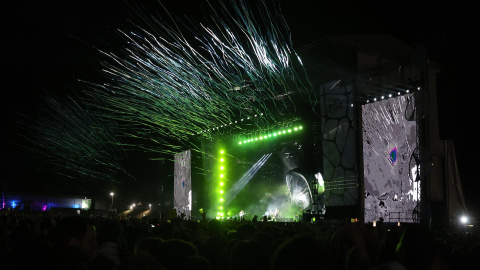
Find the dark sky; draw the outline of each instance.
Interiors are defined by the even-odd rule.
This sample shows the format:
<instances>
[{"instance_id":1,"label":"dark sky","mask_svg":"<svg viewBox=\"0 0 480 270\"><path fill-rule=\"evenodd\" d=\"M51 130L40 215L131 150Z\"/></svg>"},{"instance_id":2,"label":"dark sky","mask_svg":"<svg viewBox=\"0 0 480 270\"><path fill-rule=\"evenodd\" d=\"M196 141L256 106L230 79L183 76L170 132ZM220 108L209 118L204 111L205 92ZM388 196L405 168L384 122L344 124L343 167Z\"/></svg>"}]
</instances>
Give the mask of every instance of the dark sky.
<instances>
[{"instance_id":1,"label":"dark sky","mask_svg":"<svg viewBox=\"0 0 480 270\"><path fill-rule=\"evenodd\" d=\"M33 159L27 157L26 153L12 143L20 141L14 123L20 114L34 119L38 104L42 103L41 92L46 91L60 95L68 93L78 79L88 79L96 76L98 54L92 46L101 48L118 47L120 40L115 33L115 28L122 28L129 11L121 1L107 0L37 1L33 3L18 1L2 6L0 17L2 29L1 49L0 56L2 89L4 96L1 100L2 123L8 128L1 133L2 181L7 180L11 186L25 186L27 182L41 179ZM390 34L414 47L422 44L428 51L431 58L445 66L453 74L455 81L452 105L447 109L455 115L456 121L452 127L457 149L461 176L467 200L470 204L480 204L476 191L475 167L479 159L476 154L475 120L480 115L475 108L479 56L478 47L478 18L473 7L462 5L446 4L442 1L429 2L419 1L396 2L386 1L345 1L290 1L282 0L281 5L283 13L291 29L294 46L301 46L324 36L342 34ZM168 1L165 5L172 14L194 16L201 14L200 1ZM163 170L147 173L162 165L157 162L139 162L143 168L137 168L151 180L165 177ZM101 187L107 190L113 188L107 185ZM136 1L148 3L153 1Z\"/></svg>"}]
</instances>

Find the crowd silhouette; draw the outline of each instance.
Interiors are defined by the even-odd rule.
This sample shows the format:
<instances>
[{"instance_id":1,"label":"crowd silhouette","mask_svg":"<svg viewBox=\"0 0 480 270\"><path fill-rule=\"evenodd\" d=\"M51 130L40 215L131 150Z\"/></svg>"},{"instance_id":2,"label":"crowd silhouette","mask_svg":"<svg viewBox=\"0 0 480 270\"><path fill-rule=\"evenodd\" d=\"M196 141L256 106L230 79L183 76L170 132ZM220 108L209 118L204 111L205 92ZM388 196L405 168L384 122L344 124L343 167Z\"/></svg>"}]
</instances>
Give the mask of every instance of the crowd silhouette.
<instances>
[{"instance_id":1,"label":"crowd silhouette","mask_svg":"<svg viewBox=\"0 0 480 270\"><path fill-rule=\"evenodd\" d=\"M405 269L480 269L480 242L476 227L428 229L419 224L389 224L379 221L375 226L359 222L324 220L317 222L276 222L241 219L219 220L192 220L181 217L172 220L142 218L96 217L77 215L65 216L43 212L24 213L4 210L0 215L0 264L2 269L104 269L109 270L152 269L240 270L249 269L276 270L285 269L332 269L336 270Z\"/></svg>"}]
</instances>

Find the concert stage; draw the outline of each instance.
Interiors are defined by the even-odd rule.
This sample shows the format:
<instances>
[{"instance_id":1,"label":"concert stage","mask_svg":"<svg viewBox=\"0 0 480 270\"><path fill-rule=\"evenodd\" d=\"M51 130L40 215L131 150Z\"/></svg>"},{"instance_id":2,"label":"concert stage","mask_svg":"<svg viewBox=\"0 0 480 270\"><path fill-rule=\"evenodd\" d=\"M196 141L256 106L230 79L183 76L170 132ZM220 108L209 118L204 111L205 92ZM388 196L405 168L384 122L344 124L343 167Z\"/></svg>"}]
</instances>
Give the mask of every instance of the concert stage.
<instances>
[{"instance_id":1,"label":"concert stage","mask_svg":"<svg viewBox=\"0 0 480 270\"><path fill-rule=\"evenodd\" d=\"M410 91L399 92L388 99L353 104L353 86L332 82L322 85L320 93L320 114L314 117L302 115L271 125L263 125L261 115L249 118L249 128L232 125L215 134L213 139L201 141L201 152L186 151L176 155L175 186L175 207L179 213L195 216L199 208L207 212L207 218L216 219L240 218L240 212L244 213L244 218L251 219L256 215L260 220L265 216L271 220L278 219L300 221L307 211L322 218L348 219L353 218L369 222L382 218L387 221L419 223L420 201L420 181L427 173L419 170L420 166L429 170L429 166L421 157L425 152L417 146L417 121L410 110L416 96ZM202 168L202 174L191 177L192 166ZM190 165L193 155L198 157L197 165Z\"/></svg>"}]
</instances>

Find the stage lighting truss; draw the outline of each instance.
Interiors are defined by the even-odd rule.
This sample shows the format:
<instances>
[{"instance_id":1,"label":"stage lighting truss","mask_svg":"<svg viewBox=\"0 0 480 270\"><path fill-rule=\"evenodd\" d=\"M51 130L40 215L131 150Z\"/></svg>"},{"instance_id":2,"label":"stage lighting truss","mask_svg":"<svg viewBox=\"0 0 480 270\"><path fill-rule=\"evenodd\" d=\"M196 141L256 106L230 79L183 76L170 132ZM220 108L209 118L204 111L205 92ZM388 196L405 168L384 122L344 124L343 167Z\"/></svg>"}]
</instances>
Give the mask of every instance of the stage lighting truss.
<instances>
[{"instance_id":1,"label":"stage lighting truss","mask_svg":"<svg viewBox=\"0 0 480 270\"><path fill-rule=\"evenodd\" d=\"M264 113L260 113L249 116L235 120L231 122L222 124L217 126L214 126L210 128L205 129L196 133L198 135L200 135L204 133L209 133L217 131L221 129L242 124L243 122L252 121L256 119L264 116Z\"/></svg>"},{"instance_id":2,"label":"stage lighting truss","mask_svg":"<svg viewBox=\"0 0 480 270\"><path fill-rule=\"evenodd\" d=\"M415 84L411 85L405 85L384 89L384 90L373 95L371 95L363 96L357 99L357 101L363 104L371 103L397 97L398 96L410 94L421 93L426 93L426 91L421 91L422 87L420 86L420 82L416 82Z\"/></svg>"},{"instance_id":3,"label":"stage lighting truss","mask_svg":"<svg viewBox=\"0 0 480 270\"><path fill-rule=\"evenodd\" d=\"M276 131L268 133L264 133L257 136L253 136L251 137L238 140L237 143L239 145L243 145L255 143L263 141L271 140L276 138L290 135L293 133L297 133L303 130L303 127L300 125L296 126L294 126L286 128L280 129Z\"/></svg>"}]
</instances>

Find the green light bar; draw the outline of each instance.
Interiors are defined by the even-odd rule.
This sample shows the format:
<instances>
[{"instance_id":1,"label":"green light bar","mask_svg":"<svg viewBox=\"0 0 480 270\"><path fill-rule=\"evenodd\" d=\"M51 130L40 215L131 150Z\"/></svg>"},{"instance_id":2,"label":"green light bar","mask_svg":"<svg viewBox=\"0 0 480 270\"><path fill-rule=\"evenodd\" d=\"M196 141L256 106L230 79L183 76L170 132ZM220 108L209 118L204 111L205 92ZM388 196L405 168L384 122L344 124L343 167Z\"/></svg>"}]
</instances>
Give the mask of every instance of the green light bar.
<instances>
[{"instance_id":1,"label":"green light bar","mask_svg":"<svg viewBox=\"0 0 480 270\"><path fill-rule=\"evenodd\" d=\"M243 139L239 141L238 142L239 145L243 145L251 143L256 141L270 139L268 138L275 137L281 135L298 132L299 131L303 129L303 127L301 126L295 126L295 127L277 131L269 134L263 134L258 136L260 137L256 137L247 139Z\"/></svg>"}]
</instances>

